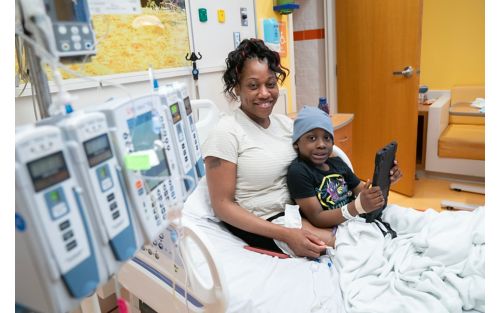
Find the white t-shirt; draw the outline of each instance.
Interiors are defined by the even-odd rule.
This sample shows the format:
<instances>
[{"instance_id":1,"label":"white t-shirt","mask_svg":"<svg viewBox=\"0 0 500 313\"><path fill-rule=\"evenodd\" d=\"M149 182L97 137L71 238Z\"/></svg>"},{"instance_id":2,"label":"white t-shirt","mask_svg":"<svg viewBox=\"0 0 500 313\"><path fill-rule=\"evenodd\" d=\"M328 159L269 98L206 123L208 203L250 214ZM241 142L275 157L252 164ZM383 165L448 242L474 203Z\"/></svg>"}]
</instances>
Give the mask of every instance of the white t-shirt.
<instances>
[{"instance_id":1,"label":"white t-shirt","mask_svg":"<svg viewBox=\"0 0 500 313\"><path fill-rule=\"evenodd\" d=\"M215 128L211 130L207 139L201 148L204 156L211 156L226 160L237 165L235 200L239 205L259 217L265 219L284 211L285 204L292 204L286 183L287 168L291 162L297 155L292 145L292 139L293 121L284 115L270 115L270 126L266 129L256 123L238 108L232 114L223 116Z\"/></svg>"}]
</instances>

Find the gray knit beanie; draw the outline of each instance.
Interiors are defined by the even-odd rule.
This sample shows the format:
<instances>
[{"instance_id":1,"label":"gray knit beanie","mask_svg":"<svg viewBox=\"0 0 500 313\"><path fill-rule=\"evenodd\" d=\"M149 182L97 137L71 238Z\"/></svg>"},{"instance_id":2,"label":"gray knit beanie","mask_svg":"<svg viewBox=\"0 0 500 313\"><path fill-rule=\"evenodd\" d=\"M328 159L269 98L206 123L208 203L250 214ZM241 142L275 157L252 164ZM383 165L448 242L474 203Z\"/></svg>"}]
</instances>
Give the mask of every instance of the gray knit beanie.
<instances>
[{"instance_id":1,"label":"gray knit beanie","mask_svg":"<svg viewBox=\"0 0 500 313\"><path fill-rule=\"evenodd\" d=\"M304 106L302 110L299 113L294 121L294 125L292 139L293 144L304 134L315 128L319 128L323 129L332 135L333 139L333 126L330 118L328 114L321 110L315 107L308 106Z\"/></svg>"}]
</instances>

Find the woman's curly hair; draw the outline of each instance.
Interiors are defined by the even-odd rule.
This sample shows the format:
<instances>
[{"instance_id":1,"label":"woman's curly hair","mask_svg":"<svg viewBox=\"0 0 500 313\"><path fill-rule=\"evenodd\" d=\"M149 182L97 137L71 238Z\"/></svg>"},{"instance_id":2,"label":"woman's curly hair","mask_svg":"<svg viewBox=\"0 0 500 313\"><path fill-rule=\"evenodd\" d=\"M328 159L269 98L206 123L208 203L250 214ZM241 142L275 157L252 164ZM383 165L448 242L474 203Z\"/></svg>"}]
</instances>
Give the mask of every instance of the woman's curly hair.
<instances>
[{"instance_id":1,"label":"woman's curly hair","mask_svg":"<svg viewBox=\"0 0 500 313\"><path fill-rule=\"evenodd\" d=\"M233 100L237 100L237 96L234 92L234 88L239 84L241 74L245 61L248 59L258 58L260 60L266 60L269 67L274 73L275 71L279 83L282 84L289 72L287 68L281 65L279 53L268 48L261 39L244 39L235 50L231 51L226 59L226 65L227 67L223 75L224 85L224 93Z\"/></svg>"}]
</instances>

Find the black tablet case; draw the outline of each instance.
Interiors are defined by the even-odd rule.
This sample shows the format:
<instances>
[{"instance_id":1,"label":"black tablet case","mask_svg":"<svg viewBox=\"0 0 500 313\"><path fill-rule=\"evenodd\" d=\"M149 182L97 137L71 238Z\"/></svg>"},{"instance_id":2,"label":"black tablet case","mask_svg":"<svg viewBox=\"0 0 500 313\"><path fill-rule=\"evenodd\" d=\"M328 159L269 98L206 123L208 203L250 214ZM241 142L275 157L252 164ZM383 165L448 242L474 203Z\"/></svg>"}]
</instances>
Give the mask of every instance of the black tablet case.
<instances>
[{"instance_id":1,"label":"black tablet case","mask_svg":"<svg viewBox=\"0 0 500 313\"><path fill-rule=\"evenodd\" d=\"M391 182L390 181L390 171L394 164L395 157L397 148L397 141L393 141L381 149L376 153L375 160L375 168L373 177L372 186L380 186L383 194L384 199L384 203L383 207L371 212L360 215L365 218L367 223L373 222L373 221L381 216L382 212L387 205L388 196Z\"/></svg>"}]
</instances>

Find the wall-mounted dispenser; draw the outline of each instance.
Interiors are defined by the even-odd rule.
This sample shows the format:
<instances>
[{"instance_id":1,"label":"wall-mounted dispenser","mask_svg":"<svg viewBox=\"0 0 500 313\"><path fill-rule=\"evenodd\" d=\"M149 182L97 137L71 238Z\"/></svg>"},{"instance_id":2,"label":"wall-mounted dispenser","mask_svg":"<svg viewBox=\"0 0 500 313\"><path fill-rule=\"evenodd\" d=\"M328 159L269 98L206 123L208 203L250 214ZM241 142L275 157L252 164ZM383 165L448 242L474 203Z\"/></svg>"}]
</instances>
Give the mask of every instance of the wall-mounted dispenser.
<instances>
[{"instance_id":1,"label":"wall-mounted dispenser","mask_svg":"<svg viewBox=\"0 0 500 313\"><path fill-rule=\"evenodd\" d=\"M274 0L273 10L278 12L283 15L286 15L294 12L292 11L301 7L297 3L296 5L294 0Z\"/></svg>"},{"instance_id":2,"label":"wall-mounted dispenser","mask_svg":"<svg viewBox=\"0 0 500 313\"><path fill-rule=\"evenodd\" d=\"M265 19L262 19L262 27L263 39L266 45L270 48L275 51L280 52L280 33L279 24L277 20L273 18L269 18Z\"/></svg>"}]
</instances>

